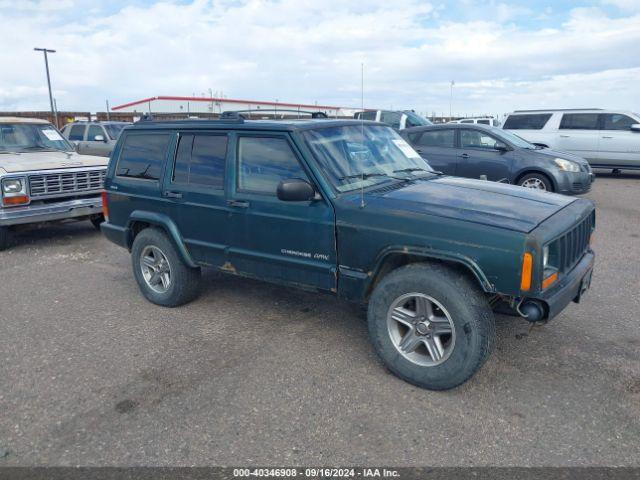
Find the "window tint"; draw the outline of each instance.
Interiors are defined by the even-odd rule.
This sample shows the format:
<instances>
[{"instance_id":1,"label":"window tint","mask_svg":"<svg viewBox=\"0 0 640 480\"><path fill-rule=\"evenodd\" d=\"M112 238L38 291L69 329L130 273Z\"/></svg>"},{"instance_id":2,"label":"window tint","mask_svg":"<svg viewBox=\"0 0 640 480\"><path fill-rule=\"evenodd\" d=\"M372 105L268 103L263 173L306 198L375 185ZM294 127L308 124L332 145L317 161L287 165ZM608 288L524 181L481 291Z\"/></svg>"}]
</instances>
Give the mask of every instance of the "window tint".
<instances>
[{"instance_id":1,"label":"window tint","mask_svg":"<svg viewBox=\"0 0 640 480\"><path fill-rule=\"evenodd\" d=\"M90 125L88 129L87 140L90 141L95 141L95 136L100 135L106 138L103 130L101 126L97 125Z\"/></svg>"},{"instance_id":2,"label":"window tint","mask_svg":"<svg viewBox=\"0 0 640 480\"><path fill-rule=\"evenodd\" d=\"M166 154L167 148L170 138L170 134L131 134L126 137L120 156L116 172L117 176L155 180L159 179Z\"/></svg>"},{"instance_id":3,"label":"window tint","mask_svg":"<svg viewBox=\"0 0 640 480\"><path fill-rule=\"evenodd\" d=\"M478 120L477 123L480 124L490 125L490 121L487 119L488 120L482 119L480 120Z\"/></svg>"},{"instance_id":4,"label":"window tint","mask_svg":"<svg viewBox=\"0 0 640 480\"><path fill-rule=\"evenodd\" d=\"M440 147L453 148L454 146L455 131L451 129L442 130L426 131L417 139L417 145L427 147Z\"/></svg>"},{"instance_id":5,"label":"window tint","mask_svg":"<svg viewBox=\"0 0 640 480\"><path fill-rule=\"evenodd\" d=\"M509 115L504 124L503 129L524 129L539 130L543 128L552 115L553 114L519 114Z\"/></svg>"},{"instance_id":6,"label":"window tint","mask_svg":"<svg viewBox=\"0 0 640 480\"><path fill-rule=\"evenodd\" d=\"M559 129L573 129L598 130L598 114L563 114Z\"/></svg>"},{"instance_id":7,"label":"window tint","mask_svg":"<svg viewBox=\"0 0 640 480\"><path fill-rule=\"evenodd\" d=\"M475 122L472 120L461 120L460 123L470 124Z\"/></svg>"},{"instance_id":8,"label":"window tint","mask_svg":"<svg viewBox=\"0 0 640 480\"><path fill-rule=\"evenodd\" d=\"M377 111L364 111L366 112L361 112L359 113L357 118L359 119L375 121L377 115Z\"/></svg>"},{"instance_id":9,"label":"window tint","mask_svg":"<svg viewBox=\"0 0 640 480\"><path fill-rule=\"evenodd\" d=\"M629 130L632 124L640 123L637 121L626 115L618 114L602 114L603 120L603 130Z\"/></svg>"},{"instance_id":10,"label":"window tint","mask_svg":"<svg viewBox=\"0 0 640 480\"><path fill-rule=\"evenodd\" d=\"M385 112L383 111L381 114L381 122L385 123L396 129L400 128L400 124L402 113L400 112L393 112L389 111Z\"/></svg>"},{"instance_id":11,"label":"window tint","mask_svg":"<svg viewBox=\"0 0 640 480\"><path fill-rule=\"evenodd\" d=\"M476 130L472 130L464 129L460 131L460 142L462 148L482 148L493 149L496 143L496 139L483 132Z\"/></svg>"},{"instance_id":12,"label":"window tint","mask_svg":"<svg viewBox=\"0 0 640 480\"><path fill-rule=\"evenodd\" d=\"M238 144L238 190L256 192L275 196L278 183L283 179L294 178L307 179L306 175L300 166L291 148L286 140L282 138L254 137L240 137Z\"/></svg>"},{"instance_id":13,"label":"window tint","mask_svg":"<svg viewBox=\"0 0 640 480\"><path fill-rule=\"evenodd\" d=\"M188 135L181 135L176 156L173 179L175 183L204 185L222 189L224 183L225 161L227 146L227 135Z\"/></svg>"},{"instance_id":14,"label":"window tint","mask_svg":"<svg viewBox=\"0 0 640 480\"><path fill-rule=\"evenodd\" d=\"M69 135L69 140L76 141L81 141L84 139L84 135L85 125L74 125L73 127L72 125Z\"/></svg>"}]
</instances>

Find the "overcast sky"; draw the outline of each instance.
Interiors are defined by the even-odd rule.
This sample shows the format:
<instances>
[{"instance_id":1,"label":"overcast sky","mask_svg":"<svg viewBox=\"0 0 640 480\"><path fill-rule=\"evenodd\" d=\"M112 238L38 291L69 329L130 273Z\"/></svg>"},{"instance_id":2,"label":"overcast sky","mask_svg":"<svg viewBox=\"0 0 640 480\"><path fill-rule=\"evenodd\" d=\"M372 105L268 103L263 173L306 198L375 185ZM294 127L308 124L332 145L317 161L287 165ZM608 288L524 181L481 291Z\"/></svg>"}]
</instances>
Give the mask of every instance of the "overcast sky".
<instances>
[{"instance_id":1,"label":"overcast sky","mask_svg":"<svg viewBox=\"0 0 640 480\"><path fill-rule=\"evenodd\" d=\"M365 64L365 104L369 107L405 109L449 114L450 81L454 79L453 114L503 113L518 108L607 107L640 111L640 0L534 1L486 1L428 2L420 0L280 0L227 0L103 2L79 0L0 0L0 110L45 110L49 107L42 54L34 52L32 47L45 47L58 50L50 58L52 83L59 110L100 111L108 98L112 106L155 95L209 95L209 89L231 98L353 106L360 106L360 64Z\"/></svg>"}]
</instances>

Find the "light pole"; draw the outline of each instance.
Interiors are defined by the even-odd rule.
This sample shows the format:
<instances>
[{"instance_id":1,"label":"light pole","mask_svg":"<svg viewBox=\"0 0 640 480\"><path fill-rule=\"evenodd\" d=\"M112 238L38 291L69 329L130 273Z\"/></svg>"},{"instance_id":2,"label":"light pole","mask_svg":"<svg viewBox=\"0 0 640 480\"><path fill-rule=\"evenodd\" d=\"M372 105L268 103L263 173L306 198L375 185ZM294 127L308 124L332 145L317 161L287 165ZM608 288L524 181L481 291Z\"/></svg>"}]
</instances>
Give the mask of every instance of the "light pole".
<instances>
[{"instance_id":1,"label":"light pole","mask_svg":"<svg viewBox=\"0 0 640 480\"><path fill-rule=\"evenodd\" d=\"M58 120L57 111L54 107L50 78L49 68L48 63L48 58L47 53L53 53L57 52L54 50L43 48L34 48L34 51L42 51L44 54L45 65L49 96L50 100L50 104L52 116L54 117L55 121L56 129L58 126Z\"/></svg>"},{"instance_id":2,"label":"light pole","mask_svg":"<svg viewBox=\"0 0 640 480\"><path fill-rule=\"evenodd\" d=\"M454 80L451 80L450 87L450 111L449 120L452 120L452 101L453 91L453 87L455 84Z\"/></svg>"}]
</instances>

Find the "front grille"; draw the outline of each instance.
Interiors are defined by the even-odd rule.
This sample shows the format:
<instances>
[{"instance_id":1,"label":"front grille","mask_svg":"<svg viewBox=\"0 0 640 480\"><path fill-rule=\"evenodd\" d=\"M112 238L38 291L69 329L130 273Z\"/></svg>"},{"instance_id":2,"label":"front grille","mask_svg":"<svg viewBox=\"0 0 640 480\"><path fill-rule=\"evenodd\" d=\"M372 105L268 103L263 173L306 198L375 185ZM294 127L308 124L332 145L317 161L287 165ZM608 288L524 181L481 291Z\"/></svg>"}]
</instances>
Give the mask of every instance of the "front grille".
<instances>
[{"instance_id":1,"label":"front grille","mask_svg":"<svg viewBox=\"0 0 640 480\"><path fill-rule=\"evenodd\" d=\"M588 217L561 237L556 240L557 244L557 250L559 254L560 264L560 270L564 272L570 271L579 261L583 257L589 246L589 240L595 224L595 210Z\"/></svg>"},{"instance_id":2,"label":"front grille","mask_svg":"<svg viewBox=\"0 0 640 480\"><path fill-rule=\"evenodd\" d=\"M96 170L29 175L30 194L31 198L36 198L54 196L71 195L84 192L96 191L102 189L107 170L102 169Z\"/></svg>"}]
</instances>

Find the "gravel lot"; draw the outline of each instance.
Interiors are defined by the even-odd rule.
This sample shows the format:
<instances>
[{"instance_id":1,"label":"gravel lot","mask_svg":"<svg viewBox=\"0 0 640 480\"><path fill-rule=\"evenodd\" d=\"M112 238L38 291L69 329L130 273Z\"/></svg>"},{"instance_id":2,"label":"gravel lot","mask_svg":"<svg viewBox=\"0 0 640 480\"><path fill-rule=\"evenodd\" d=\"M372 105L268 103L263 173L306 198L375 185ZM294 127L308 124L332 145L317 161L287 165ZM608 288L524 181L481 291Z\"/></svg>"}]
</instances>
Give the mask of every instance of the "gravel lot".
<instances>
[{"instance_id":1,"label":"gravel lot","mask_svg":"<svg viewBox=\"0 0 640 480\"><path fill-rule=\"evenodd\" d=\"M453 391L438 393L415 388L389 374L375 356L356 308L329 297L298 292L206 271L204 294L195 303L173 310L153 306L140 296L132 275L128 253L103 239L87 222L54 226L20 233L16 246L0 255L0 458L0 465L368 465L631 465L640 466L640 174L600 175L590 195L599 206L595 247L598 257L591 290L580 305L572 305L549 325L529 331L523 320L499 316L497 351L470 382Z\"/></svg>"}]
</instances>

